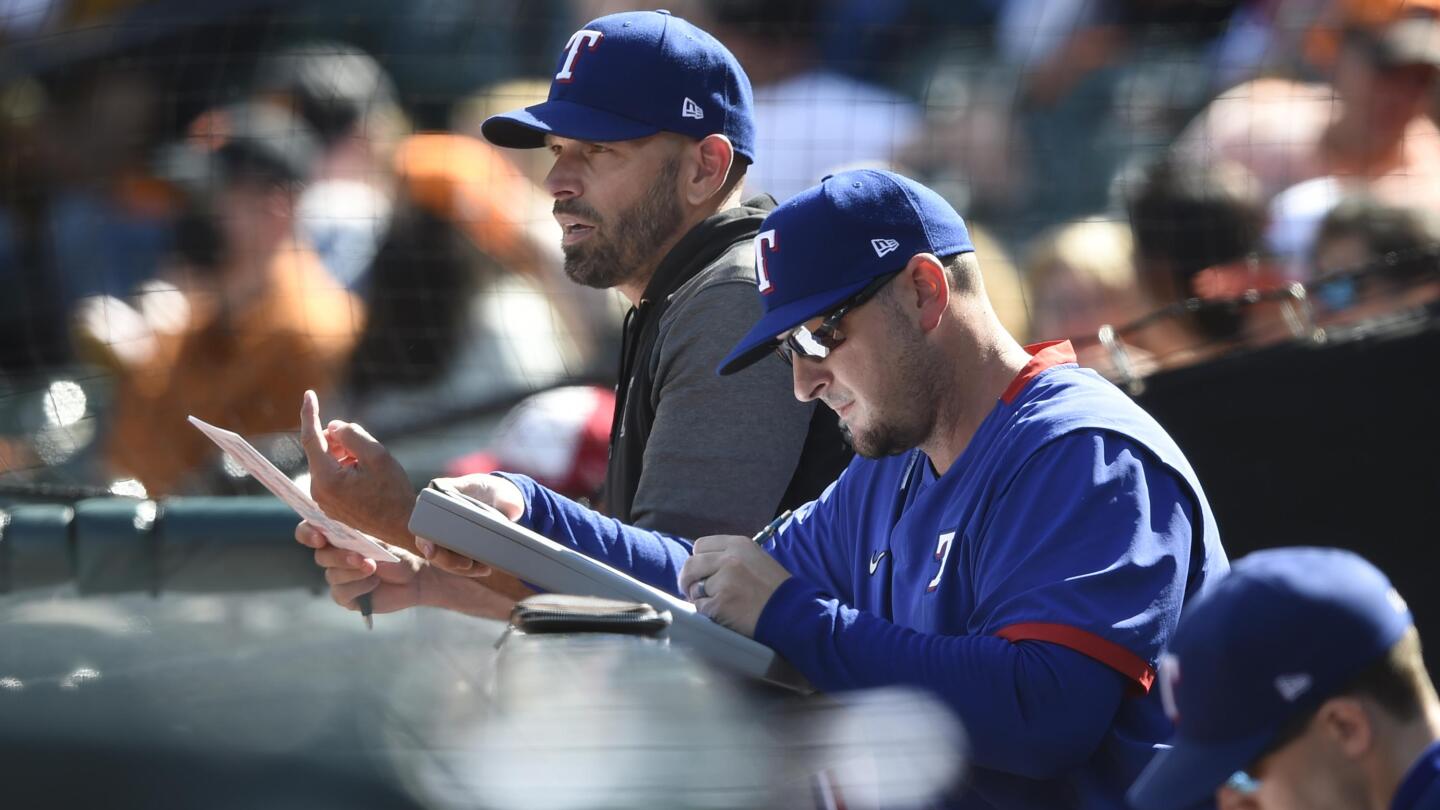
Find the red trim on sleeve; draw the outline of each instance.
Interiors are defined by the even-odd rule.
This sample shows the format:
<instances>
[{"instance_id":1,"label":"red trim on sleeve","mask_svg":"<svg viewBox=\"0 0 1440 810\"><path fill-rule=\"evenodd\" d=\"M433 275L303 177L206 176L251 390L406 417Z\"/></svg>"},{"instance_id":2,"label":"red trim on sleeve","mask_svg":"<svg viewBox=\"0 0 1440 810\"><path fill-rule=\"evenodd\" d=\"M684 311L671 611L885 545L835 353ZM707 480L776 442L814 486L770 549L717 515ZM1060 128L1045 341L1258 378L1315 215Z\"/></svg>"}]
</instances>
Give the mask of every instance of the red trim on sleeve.
<instances>
[{"instance_id":1,"label":"red trim on sleeve","mask_svg":"<svg viewBox=\"0 0 1440 810\"><path fill-rule=\"evenodd\" d=\"M1157 676L1154 669L1144 660L1123 646L1072 626L1054 623L1033 622L1016 624L1000 629L995 635L1013 643L1026 640L1041 641L1057 644L1076 651L1112 668L1133 682L1130 691L1135 695L1147 694Z\"/></svg>"},{"instance_id":2,"label":"red trim on sleeve","mask_svg":"<svg viewBox=\"0 0 1440 810\"><path fill-rule=\"evenodd\" d=\"M1028 345L1024 348L1032 357L1001 395L1001 401L1009 406L1031 380L1044 371L1056 365L1077 362L1076 354L1069 340L1055 340Z\"/></svg>"}]
</instances>

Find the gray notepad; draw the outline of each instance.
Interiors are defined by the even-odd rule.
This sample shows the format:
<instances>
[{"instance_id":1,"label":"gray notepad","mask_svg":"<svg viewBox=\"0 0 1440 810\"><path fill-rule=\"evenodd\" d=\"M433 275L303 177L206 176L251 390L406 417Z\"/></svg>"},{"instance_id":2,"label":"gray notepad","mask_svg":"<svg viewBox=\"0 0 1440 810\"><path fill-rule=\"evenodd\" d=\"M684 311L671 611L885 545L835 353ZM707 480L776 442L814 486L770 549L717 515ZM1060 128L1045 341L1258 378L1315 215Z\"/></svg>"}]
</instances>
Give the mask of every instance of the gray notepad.
<instances>
[{"instance_id":1,"label":"gray notepad","mask_svg":"<svg viewBox=\"0 0 1440 810\"><path fill-rule=\"evenodd\" d=\"M493 508L453 490L430 487L420 493L408 527L415 534L448 549L502 569L547 591L640 602L671 613L674 621L665 633L674 644L691 649L718 666L794 689L809 691L804 679L769 647L715 623L695 609L693 604L640 581L619 570L511 522Z\"/></svg>"}]
</instances>

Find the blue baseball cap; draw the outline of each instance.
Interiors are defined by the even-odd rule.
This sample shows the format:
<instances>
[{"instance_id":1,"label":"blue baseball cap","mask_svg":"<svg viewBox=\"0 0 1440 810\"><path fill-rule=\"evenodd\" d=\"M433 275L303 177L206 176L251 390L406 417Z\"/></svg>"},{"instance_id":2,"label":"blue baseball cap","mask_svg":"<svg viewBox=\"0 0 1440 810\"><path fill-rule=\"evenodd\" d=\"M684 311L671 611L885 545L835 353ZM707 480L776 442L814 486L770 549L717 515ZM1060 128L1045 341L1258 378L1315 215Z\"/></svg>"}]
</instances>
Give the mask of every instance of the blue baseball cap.
<instances>
[{"instance_id":1,"label":"blue baseball cap","mask_svg":"<svg viewBox=\"0 0 1440 810\"><path fill-rule=\"evenodd\" d=\"M737 372L764 356L776 343L776 336L841 305L875 278L902 270L914 255L928 252L940 257L975 251L966 225L954 208L935 192L913 180L889 171L866 169L834 174L777 207L766 217L755 240L757 282L764 309L763 316L716 369L721 375Z\"/></svg>"},{"instance_id":2,"label":"blue baseball cap","mask_svg":"<svg viewBox=\"0 0 1440 810\"><path fill-rule=\"evenodd\" d=\"M1382 572L1353 552L1330 548L1298 547L1258 551L1243 558L1182 616L1168 651L1161 658L1159 678L1162 700L1177 729L1170 748L1158 752L1130 790L1128 799L1139 810L1192 806L1207 799L1236 772L1245 769L1272 744L1285 723L1340 693L1366 668L1384 656L1414 622L1407 605Z\"/></svg>"},{"instance_id":3,"label":"blue baseball cap","mask_svg":"<svg viewBox=\"0 0 1440 810\"><path fill-rule=\"evenodd\" d=\"M571 35L559 57L547 102L487 118L480 127L484 137L499 147L542 148L546 134L589 141L625 141L668 131L699 139L712 134L727 135L736 153L753 162L755 135L752 87L736 58L717 39L692 24L665 11L639 11L599 17Z\"/></svg>"}]
</instances>

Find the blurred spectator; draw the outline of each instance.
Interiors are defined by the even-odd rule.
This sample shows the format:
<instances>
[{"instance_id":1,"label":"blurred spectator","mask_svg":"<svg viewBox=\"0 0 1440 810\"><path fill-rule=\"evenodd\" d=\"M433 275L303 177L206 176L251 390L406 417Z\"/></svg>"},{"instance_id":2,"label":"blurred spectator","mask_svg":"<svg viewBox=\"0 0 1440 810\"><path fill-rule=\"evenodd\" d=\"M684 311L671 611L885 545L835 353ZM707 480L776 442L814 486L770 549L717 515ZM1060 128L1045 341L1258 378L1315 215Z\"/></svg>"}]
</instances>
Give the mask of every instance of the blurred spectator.
<instances>
[{"instance_id":1,"label":"blurred spectator","mask_svg":"<svg viewBox=\"0 0 1440 810\"><path fill-rule=\"evenodd\" d=\"M182 302L167 309L168 324L138 316L127 319L136 331L117 334L115 314L127 306L113 299L82 310L76 328L97 358L114 368L118 377L107 453L116 470L139 480L152 496L186 489L188 475L215 450L208 440L184 421L188 414L245 434L290 431L295 427L295 405L306 388L333 388L364 319L360 302L333 279L301 232L296 211L303 184L319 154L319 144L303 123L271 105L242 105L205 116L196 138L167 154L167 173L189 193L189 206L176 237L184 271L175 279Z\"/></svg>"},{"instance_id":2,"label":"blurred spectator","mask_svg":"<svg viewBox=\"0 0 1440 810\"><path fill-rule=\"evenodd\" d=\"M1238 162L1257 176L1265 200L1302 180L1333 175L1346 184L1362 186L1384 201L1440 210L1440 131L1426 114L1440 64L1440 5L1434 0L1406 3L1341 0L1333 7L1338 27L1328 85L1304 84L1282 79L1260 79L1232 89L1213 101L1179 138L1175 147L1184 160L1203 166L1226 160Z\"/></svg>"},{"instance_id":3,"label":"blurred spectator","mask_svg":"<svg viewBox=\"0 0 1440 810\"><path fill-rule=\"evenodd\" d=\"M1024 157L1033 185L1026 190L1023 213L1040 226L1089 214L1104 205L1107 186L1129 152L1144 140L1145 130L1162 130L1152 134L1169 141L1168 117L1175 105L1183 104L1199 68L1184 69L1184 64L1199 65L1199 47L1215 37L1237 3L1230 0L1200 3L1146 2L1135 0L1013 0L999 5L995 42L1000 59L1017 74L1015 97L1016 128L1023 134ZM1163 88L1147 87L1147 72L1164 77ZM1197 54L1188 59L1175 56L1188 50Z\"/></svg>"},{"instance_id":4,"label":"blurred spectator","mask_svg":"<svg viewBox=\"0 0 1440 810\"><path fill-rule=\"evenodd\" d=\"M394 182L390 157L409 128L386 72L371 56L350 45L338 42L308 42L266 57L257 65L253 93L257 100L279 104L306 122L320 139L322 150L316 162L313 177L300 199L299 217L304 233L332 274L349 289L360 288L387 229L391 215Z\"/></svg>"},{"instance_id":5,"label":"blurred spectator","mask_svg":"<svg viewBox=\"0 0 1440 810\"><path fill-rule=\"evenodd\" d=\"M1262 246L1264 210L1253 179L1244 169L1231 163L1201 167L1164 158L1152 164L1126 192L1140 289L1150 310L1172 307L1169 317L1159 317L1140 330L1124 335L1152 352L1161 366L1181 365L1214 355L1241 342L1247 337L1247 311L1238 304L1222 303L1188 309L1182 304L1192 298L1227 298L1239 291L1274 285L1256 261Z\"/></svg>"},{"instance_id":6,"label":"blurred spectator","mask_svg":"<svg viewBox=\"0 0 1440 810\"><path fill-rule=\"evenodd\" d=\"M6 154L9 159L0 211L0 284L8 293L0 298L0 369L23 372L67 362L72 354L65 328L70 311L84 296L126 294L137 284L154 275L169 246L173 199L148 171L143 159L154 134L158 90L142 71L107 64L90 69L78 69L43 83L27 82L7 88L5 103Z\"/></svg>"},{"instance_id":7,"label":"blurred spectator","mask_svg":"<svg viewBox=\"0 0 1440 810\"><path fill-rule=\"evenodd\" d=\"M355 393L435 382L454 369L455 359L472 351L478 331L502 332L481 353L500 361L470 372L483 379L491 394L535 373L557 376L582 353L568 338L573 333L587 349L594 318L570 305L569 285L559 281L560 254L553 246L553 227L547 197L502 160L494 148L472 136L437 133L407 134L409 127L385 70L369 54L340 42L309 42L268 57L257 68L253 95L264 102L278 103L304 119L319 136L323 149L298 208L305 233L337 280L364 296L370 316L348 377ZM491 324L476 308L478 290L488 284L490 297L519 278L542 287L538 309L558 308L557 316L517 323ZM522 359L515 345L534 347ZM532 225L539 220L549 227L542 233Z\"/></svg>"},{"instance_id":8,"label":"blurred spectator","mask_svg":"<svg viewBox=\"0 0 1440 810\"><path fill-rule=\"evenodd\" d=\"M1338 178L1327 176L1304 181L1283 191L1270 202L1264 242L1268 253L1279 262L1278 268L1287 280L1305 282L1312 278L1310 255L1315 235L1322 219L1345 195L1345 186Z\"/></svg>"},{"instance_id":9,"label":"blurred spectator","mask_svg":"<svg viewBox=\"0 0 1440 810\"><path fill-rule=\"evenodd\" d=\"M1355 322L1393 311L1410 309L1434 302L1440 292L1440 216L1416 209L1387 205L1370 198L1348 198L1334 207L1319 225L1312 253L1316 281L1311 285L1322 317L1330 324Z\"/></svg>"},{"instance_id":10,"label":"blurred spectator","mask_svg":"<svg viewBox=\"0 0 1440 810\"><path fill-rule=\"evenodd\" d=\"M1218 92L1258 76L1283 75L1294 72L1303 60L1307 41L1314 31L1316 24L1328 13L1334 4L1333 0L1244 0L1232 14L1223 33L1214 43L1207 54L1210 92Z\"/></svg>"},{"instance_id":11,"label":"blurred spectator","mask_svg":"<svg viewBox=\"0 0 1440 810\"><path fill-rule=\"evenodd\" d=\"M494 395L499 390L531 386L537 377L559 377L591 356L600 318L571 292L568 280L561 280L554 222L548 215L547 197L489 144L469 135L423 133L408 137L395 154L395 172L401 182L396 220L377 256L368 291L371 318L357 351L350 381L355 392L437 381L460 371L453 364L462 356L482 364L463 372ZM528 316L511 319L496 310L507 306ZM541 228L535 218L543 211L547 227ZM516 306L518 295L528 299L528 306Z\"/></svg>"},{"instance_id":12,"label":"blurred spectator","mask_svg":"<svg viewBox=\"0 0 1440 810\"><path fill-rule=\"evenodd\" d=\"M606 473L610 432L615 408L615 392L596 386L564 386L532 395L514 407L500 423L484 450L457 458L446 466L446 475L456 477L474 473L488 473L503 470L527 475L564 496L589 503L599 495Z\"/></svg>"},{"instance_id":13,"label":"blurred spectator","mask_svg":"<svg viewBox=\"0 0 1440 810\"><path fill-rule=\"evenodd\" d=\"M919 133L922 117L919 107L909 98L821 65L819 48L826 4L818 0L719 0L708 7L717 37L734 53L750 77L754 89L757 159L747 172L746 193L768 193L781 201L819 182L822 176L854 163L893 161Z\"/></svg>"},{"instance_id":14,"label":"blurred spectator","mask_svg":"<svg viewBox=\"0 0 1440 810\"><path fill-rule=\"evenodd\" d=\"M471 96L456 103L451 117L450 130L461 133L478 133L484 120L491 116L515 109L540 104L548 98L549 80L542 78L529 78L501 82L490 86ZM546 150L529 150L500 148L499 153L512 163L537 187L542 186L553 161ZM554 228L550 210L551 201L547 195L542 195L542 204L536 216L548 228Z\"/></svg>"},{"instance_id":15,"label":"blurred spectator","mask_svg":"<svg viewBox=\"0 0 1440 810\"><path fill-rule=\"evenodd\" d=\"M1050 229L1032 243L1024 268L1032 305L1032 340L1071 339L1081 363L1113 378L1116 373L1109 355L1096 337L1100 326L1108 324L1118 329L1144 316L1149 310L1134 266L1134 244L1130 228L1123 223L1101 219L1084 219Z\"/></svg>"}]
</instances>

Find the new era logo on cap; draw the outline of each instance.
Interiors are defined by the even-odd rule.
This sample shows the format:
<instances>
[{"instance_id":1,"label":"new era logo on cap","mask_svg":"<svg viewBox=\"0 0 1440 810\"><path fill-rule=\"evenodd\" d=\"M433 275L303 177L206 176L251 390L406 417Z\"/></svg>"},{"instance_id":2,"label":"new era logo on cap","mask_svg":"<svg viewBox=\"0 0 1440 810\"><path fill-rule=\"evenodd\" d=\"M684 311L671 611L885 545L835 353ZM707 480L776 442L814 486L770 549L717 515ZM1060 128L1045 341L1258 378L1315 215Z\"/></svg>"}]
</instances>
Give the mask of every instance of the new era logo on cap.
<instances>
[{"instance_id":1,"label":"new era logo on cap","mask_svg":"<svg viewBox=\"0 0 1440 810\"><path fill-rule=\"evenodd\" d=\"M1312 677L1305 673L1297 673L1277 676L1274 681L1276 689L1286 701L1292 703L1308 691L1313 683Z\"/></svg>"},{"instance_id":2,"label":"new era logo on cap","mask_svg":"<svg viewBox=\"0 0 1440 810\"><path fill-rule=\"evenodd\" d=\"M683 101L681 116L685 118L691 118L699 120L704 118L704 111L697 103L687 96Z\"/></svg>"},{"instance_id":3,"label":"new era logo on cap","mask_svg":"<svg viewBox=\"0 0 1440 810\"><path fill-rule=\"evenodd\" d=\"M872 239L871 244L876 253L877 257L883 257L892 252L898 249L900 245L898 241L893 239Z\"/></svg>"}]
</instances>

